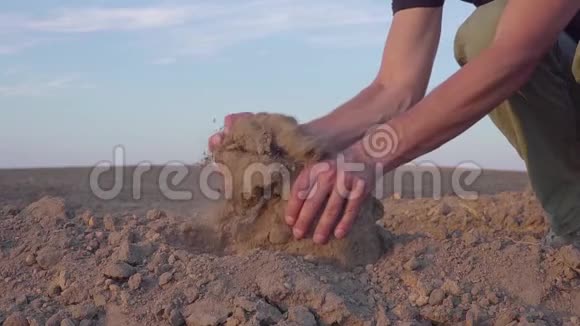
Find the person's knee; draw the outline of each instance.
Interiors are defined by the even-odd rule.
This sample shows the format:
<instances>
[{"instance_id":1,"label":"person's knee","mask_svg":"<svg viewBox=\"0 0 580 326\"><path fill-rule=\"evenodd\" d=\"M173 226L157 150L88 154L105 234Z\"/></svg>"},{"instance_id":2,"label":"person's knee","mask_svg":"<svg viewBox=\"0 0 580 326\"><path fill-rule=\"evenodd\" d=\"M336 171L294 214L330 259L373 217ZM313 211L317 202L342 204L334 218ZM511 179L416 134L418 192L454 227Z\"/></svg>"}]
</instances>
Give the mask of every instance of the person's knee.
<instances>
[{"instance_id":1,"label":"person's knee","mask_svg":"<svg viewBox=\"0 0 580 326\"><path fill-rule=\"evenodd\" d=\"M489 46L493 41L498 23L506 3L506 0L496 0L476 9L459 28L456 34L454 44L454 50L455 58L459 65L463 66Z\"/></svg>"}]
</instances>

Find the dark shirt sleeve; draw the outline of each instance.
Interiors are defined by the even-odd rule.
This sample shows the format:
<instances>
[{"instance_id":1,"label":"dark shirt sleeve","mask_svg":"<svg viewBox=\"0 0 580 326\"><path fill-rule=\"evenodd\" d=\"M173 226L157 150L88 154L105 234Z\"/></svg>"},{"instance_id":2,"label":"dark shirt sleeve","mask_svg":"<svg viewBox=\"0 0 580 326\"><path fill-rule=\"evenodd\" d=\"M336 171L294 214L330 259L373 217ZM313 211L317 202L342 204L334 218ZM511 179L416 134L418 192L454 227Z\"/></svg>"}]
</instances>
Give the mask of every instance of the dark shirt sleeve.
<instances>
[{"instance_id":1,"label":"dark shirt sleeve","mask_svg":"<svg viewBox=\"0 0 580 326\"><path fill-rule=\"evenodd\" d=\"M420 7L439 7L443 6L444 0L393 0L392 5L393 9L393 13L405 9Z\"/></svg>"}]
</instances>

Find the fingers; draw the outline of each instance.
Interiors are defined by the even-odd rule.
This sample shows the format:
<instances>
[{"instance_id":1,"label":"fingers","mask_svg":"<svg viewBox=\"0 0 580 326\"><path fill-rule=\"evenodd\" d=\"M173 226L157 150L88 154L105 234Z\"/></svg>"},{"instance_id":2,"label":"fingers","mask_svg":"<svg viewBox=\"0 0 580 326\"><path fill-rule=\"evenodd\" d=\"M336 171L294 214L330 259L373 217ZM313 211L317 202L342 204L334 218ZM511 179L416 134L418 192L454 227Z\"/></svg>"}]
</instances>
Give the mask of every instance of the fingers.
<instances>
[{"instance_id":1,"label":"fingers","mask_svg":"<svg viewBox=\"0 0 580 326\"><path fill-rule=\"evenodd\" d=\"M356 218L357 218L360 209L365 198L366 188L366 183L362 180L357 180L354 185L349 197L349 200L345 208L343 216L341 220L335 229L335 238L341 239L345 237L352 227Z\"/></svg>"},{"instance_id":2,"label":"fingers","mask_svg":"<svg viewBox=\"0 0 580 326\"><path fill-rule=\"evenodd\" d=\"M290 226L294 226L301 209L310 191L313 186L313 182L311 182L310 177L309 169L304 169L300 174L294 183L292 187L289 201L287 205L285 221Z\"/></svg>"},{"instance_id":3,"label":"fingers","mask_svg":"<svg viewBox=\"0 0 580 326\"><path fill-rule=\"evenodd\" d=\"M346 198L342 193L335 188L330 197L323 213L321 216L317 226L314 233L313 241L318 244L323 244L327 243L330 233L336 224L338 218L342 211Z\"/></svg>"},{"instance_id":4,"label":"fingers","mask_svg":"<svg viewBox=\"0 0 580 326\"><path fill-rule=\"evenodd\" d=\"M227 115L224 119L224 132L226 133L230 132L231 129L234 123L241 118L249 117L253 115L253 113L247 112L239 112L241 113L236 113Z\"/></svg>"},{"instance_id":5,"label":"fingers","mask_svg":"<svg viewBox=\"0 0 580 326\"><path fill-rule=\"evenodd\" d=\"M296 239L301 239L308 231L313 221L317 216L324 204L328 198L328 195L332 190L334 183L325 178L319 178L315 187L312 188L307 200L303 203L297 220L293 228L293 234Z\"/></svg>"},{"instance_id":6,"label":"fingers","mask_svg":"<svg viewBox=\"0 0 580 326\"><path fill-rule=\"evenodd\" d=\"M211 152L214 152L222 143L224 138L224 134L220 132L213 135L209 138L208 146Z\"/></svg>"},{"instance_id":7,"label":"fingers","mask_svg":"<svg viewBox=\"0 0 580 326\"><path fill-rule=\"evenodd\" d=\"M237 113L227 115L224 119L224 132L219 132L211 136L208 141L208 145L210 152L214 152L217 148L221 146L225 137L225 134L229 133L234 123L241 118L248 117L253 115L253 113L245 112Z\"/></svg>"},{"instance_id":8,"label":"fingers","mask_svg":"<svg viewBox=\"0 0 580 326\"><path fill-rule=\"evenodd\" d=\"M334 175L331 164L327 162L320 162L302 170L302 171L292 186L289 202L287 206L285 219L287 224L293 227L300 214L305 201L311 198L311 196L316 193L311 190L318 188L319 178L322 178L324 182L331 182Z\"/></svg>"}]
</instances>

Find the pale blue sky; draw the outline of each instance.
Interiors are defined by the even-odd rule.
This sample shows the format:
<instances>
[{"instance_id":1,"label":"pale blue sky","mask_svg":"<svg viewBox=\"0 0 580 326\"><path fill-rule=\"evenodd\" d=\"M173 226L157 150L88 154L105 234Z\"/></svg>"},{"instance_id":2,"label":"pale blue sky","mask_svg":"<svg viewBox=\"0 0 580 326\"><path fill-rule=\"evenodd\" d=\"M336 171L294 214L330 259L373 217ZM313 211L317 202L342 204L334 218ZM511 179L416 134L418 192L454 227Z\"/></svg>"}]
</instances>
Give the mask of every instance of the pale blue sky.
<instances>
[{"instance_id":1,"label":"pale blue sky","mask_svg":"<svg viewBox=\"0 0 580 326\"><path fill-rule=\"evenodd\" d=\"M177 160L189 163L197 161L205 149L207 136L218 127L225 113L237 111L267 111L293 114L303 121L325 114L355 94L373 78L379 63L384 39L391 20L390 1L366 0L346 1L270 0L152 1L120 0L82 1L74 0L0 1L0 167L25 167L87 165L111 159L113 147L118 144L125 146L128 164L146 160L158 163ZM487 118L459 138L419 160L429 160L441 165L450 166L466 160L474 161L484 168L523 169L523 163ZM431 85L436 85L457 70L452 51L453 33L473 7L456 1L447 1L443 35Z\"/></svg>"}]
</instances>

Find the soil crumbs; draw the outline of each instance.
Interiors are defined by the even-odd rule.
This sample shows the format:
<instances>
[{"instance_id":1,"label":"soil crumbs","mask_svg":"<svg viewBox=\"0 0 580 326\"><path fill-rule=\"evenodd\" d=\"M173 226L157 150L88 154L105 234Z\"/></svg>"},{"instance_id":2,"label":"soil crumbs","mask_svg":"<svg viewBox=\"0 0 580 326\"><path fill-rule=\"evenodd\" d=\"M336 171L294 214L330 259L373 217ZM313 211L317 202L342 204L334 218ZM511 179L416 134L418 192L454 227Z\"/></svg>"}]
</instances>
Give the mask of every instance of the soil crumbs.
<instances>
[{"instance_id":1,"label":"soil crumbs","mask_svg":"<svg viewBox=\"0 0 580 326\"><path fill-rule=\"evenodd\" d=\"M82 210L69 211L64 198L45 197L25 207L5 205L0 212L0 323L8 325L291 325L580 325L580 255L571 248L545 249L539 243L547 228L542 210L530 193L502 193L470 202L449 196L437 201L430 199L388 199L383 201L386 213L378 222L394 235L393 246L378 262L350 270L278 251L258 249L236 254L225 254L211 246L211 237L193 223L194 216L182 216L155 209L142 216L112 211L104 215Z\"/></svg>"}]
</instances>

